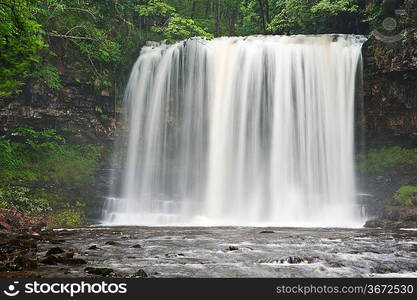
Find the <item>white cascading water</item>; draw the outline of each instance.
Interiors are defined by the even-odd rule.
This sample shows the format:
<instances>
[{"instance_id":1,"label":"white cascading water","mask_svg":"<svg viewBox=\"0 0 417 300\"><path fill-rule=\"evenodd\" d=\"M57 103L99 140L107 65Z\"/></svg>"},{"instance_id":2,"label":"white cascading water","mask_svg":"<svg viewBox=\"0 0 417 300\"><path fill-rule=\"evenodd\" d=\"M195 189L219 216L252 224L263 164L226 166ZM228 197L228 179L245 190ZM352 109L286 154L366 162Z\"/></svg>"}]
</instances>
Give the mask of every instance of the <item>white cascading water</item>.
<instances>
[{"instance_id":1,"label":"white cascading water","mask_svg":"<svg viewBox=\"0 0 417 300\"><path fill-rule=\"evenodd\" d=\"M119 196L110 201L106 213L106 223L125 225L227 225L252 226L354 226L361 222L355 207L354 158L354 109L356 76L361 64L362 37L349 35L321 35L317 36L273 36L223 37L212 40L192 39L171 45L153 44L144 47L132 71L125 95L128 129L127 151Z\"/></svg>"}]
</instances>

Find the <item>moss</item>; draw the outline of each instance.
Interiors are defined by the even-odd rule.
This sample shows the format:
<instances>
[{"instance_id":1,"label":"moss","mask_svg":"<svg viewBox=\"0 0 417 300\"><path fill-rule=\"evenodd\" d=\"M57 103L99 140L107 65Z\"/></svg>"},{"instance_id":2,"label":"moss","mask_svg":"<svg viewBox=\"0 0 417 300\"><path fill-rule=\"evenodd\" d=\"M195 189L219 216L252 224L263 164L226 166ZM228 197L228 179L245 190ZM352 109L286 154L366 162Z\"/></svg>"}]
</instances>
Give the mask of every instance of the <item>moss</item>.
<instances>
[{"instance_id":1,"label":"moss","mask_svg":"<svg viewBox=\"0 0 417 300\"><path fill-rule=\"evenodd\" d=\"M100 268L88 267L84 269L85 272L89 274L97 275L106 277L107 276L116 276L116 274L113 269L107 268Z\"/></svg>"},{"instance_id":2,"label":"moss","mask_svg":"<svg viewBox=\"0 0 417 300\"><path fill-rule=\"evenodd\" d=\"M417 149L407 149L396 146L393 147L384 147L380 149L371 149L368 153L358 156L358 170L362 172L371 173L380 173L389 168L400 165L417 165Z\"/></svg>"},{"instance_id":3,"label":"moss","mask_svg":"<svg viewBox=\"0 0 417 300\"><path fill-rule=\"evenodd\" d=\"M8 209L10 208L9 204L5 201L1 199L0 200L0 210L3 209Z\"/></svg>"},{"instance_id":4,"label":"moss","mask_svg":"<svg viewBox=\"0 0 417 300\"><path fill-rule=\"evenodd\" d=\"M417 186L405 185L407 186L403 186L399 189L397 191L394 195L394 199L399 205L406 206L417 205Z\"/></svg>"},{"instance_id":5,"label":"moss","mask_svg":"<svg viewBox=\"0 0 417 300\"><path fill-rule=\"evenodd\" d=\"M48 226L53 228L64 227L75 227L79 226L86 225L86 218L84 212L81 211L68 209L53 213L48 217Z\"/></svg>"}]
</instances>

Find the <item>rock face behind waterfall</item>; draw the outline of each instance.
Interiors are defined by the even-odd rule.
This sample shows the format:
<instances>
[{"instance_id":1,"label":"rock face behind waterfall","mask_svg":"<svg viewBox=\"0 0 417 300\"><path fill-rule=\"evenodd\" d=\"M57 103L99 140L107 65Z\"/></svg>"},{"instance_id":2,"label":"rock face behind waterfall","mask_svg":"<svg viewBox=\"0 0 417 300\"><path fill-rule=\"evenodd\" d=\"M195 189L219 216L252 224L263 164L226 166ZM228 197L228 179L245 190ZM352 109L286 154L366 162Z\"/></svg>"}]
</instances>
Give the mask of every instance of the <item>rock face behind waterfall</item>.
<instances>
[{"instance_id":1,"label":"rock face behind waterfall","mask_svg":"<svg viewBox=\"0 0 417 300\"><path fill-rule=\"evenodd\" d=\"M102 118L98 110L103 114L115 117L114 100L109 96L98 95L93 88L87 85L67 81L62 91L50 90L38 84L34 84L28 83L24 92L19 98L11 99L0 99L0 122L2 125L1 131L8 131L13 128L23 126L30 126L38 129L47 128L53 128L68 137L69 141L82 144L89 143L108 143L114 136L116 123L114 118Z\"/></svg>"},{"instance_id":2,"label":"rock face behind waterfall","mask_svg":"<svg viewBox=\"0 0 417 300\"><path fill-rule=\"evenodd\" d=\"M367 145L380 146L403 145L409 147L417 147L417 137L415 134L417 131L417 89L414 87L417 79L417 30L409 28L405 32L405 37L402 41L392 44L379 41L373 37L364 45L364 112L365 122L358 124L360 128L365 129Z\"/></svg>"}]
</instances>

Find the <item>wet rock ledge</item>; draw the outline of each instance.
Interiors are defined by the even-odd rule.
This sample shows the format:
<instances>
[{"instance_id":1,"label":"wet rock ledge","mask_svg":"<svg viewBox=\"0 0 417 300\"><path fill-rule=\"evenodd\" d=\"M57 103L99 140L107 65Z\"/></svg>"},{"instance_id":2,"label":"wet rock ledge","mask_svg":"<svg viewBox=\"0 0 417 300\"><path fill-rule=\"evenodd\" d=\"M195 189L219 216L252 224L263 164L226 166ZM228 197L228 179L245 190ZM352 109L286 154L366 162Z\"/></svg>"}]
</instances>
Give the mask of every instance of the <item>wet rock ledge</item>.
<instances>
[{"instance_id":1,"label":"wet rock ledge","mask_svg":"<svg viewBox=\"0 0 417 300\"><path fill-rule=\"evenodd\" d=\"M78 270L78 274L85 274L81 277L116 277L145 278L149 277L145 270L139 269L133 274L122 274L116 273L113 269L105 267L97 267L88 264L88 257L82 253L74 249L66 249L60 245L65 241L58 239L64 235L70 235L74 233L73 231L60 231L59 234L51 229L36 227L16 230L0 230L0 278L41 278L43 273L51 267L55 267L56 271L62 270L62 274L57 273L57 277L67 277L69 269L74 270ZM41 244L48 244L48 251L41 251Z\"/></svg>"},{"instance_id":2,"label":"wet rock ledge","mask_svg":"<svg viewBox=\"0 0 417 300\"><path fill-rule=\"evenodd\" d=\"M417 228L417 206L408 207L400 206L389 206L385 207L381 216L377 218L368 221L365 225L366 228Z\"/></svg>"}]
</instances>

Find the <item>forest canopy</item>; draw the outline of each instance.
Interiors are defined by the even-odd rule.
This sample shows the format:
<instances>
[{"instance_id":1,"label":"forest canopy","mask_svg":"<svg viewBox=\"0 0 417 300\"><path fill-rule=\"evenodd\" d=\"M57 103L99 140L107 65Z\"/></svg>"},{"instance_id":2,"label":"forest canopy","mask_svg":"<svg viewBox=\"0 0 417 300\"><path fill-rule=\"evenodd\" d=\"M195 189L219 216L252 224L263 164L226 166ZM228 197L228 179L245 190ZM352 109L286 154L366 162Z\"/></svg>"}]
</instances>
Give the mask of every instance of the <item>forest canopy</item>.
<instances>
[{"instance_id":1,"label":"forest canopy","mask_svg":"<svg viewBox=\"0 0 417 300\"><path fill-rule=\"evenodd\" d=\"M382 18L394 15L395 9L404 4L414 5L414 0L399 1L395 0L103 0L99 1L89 0L0 0L0 98L18 94L26 81L35 82L52 89L59 89L62 85L63 75L69 80L79 83L91 85L98 90L108 89L114 94L120 94L132 63L136 58L140 49L148 40L173 42L191 37L198 36L208 39L218 36L229 35L279 34L357 33L367 34L374 28L380 26Z\"/></svg>"}]
</instances>

